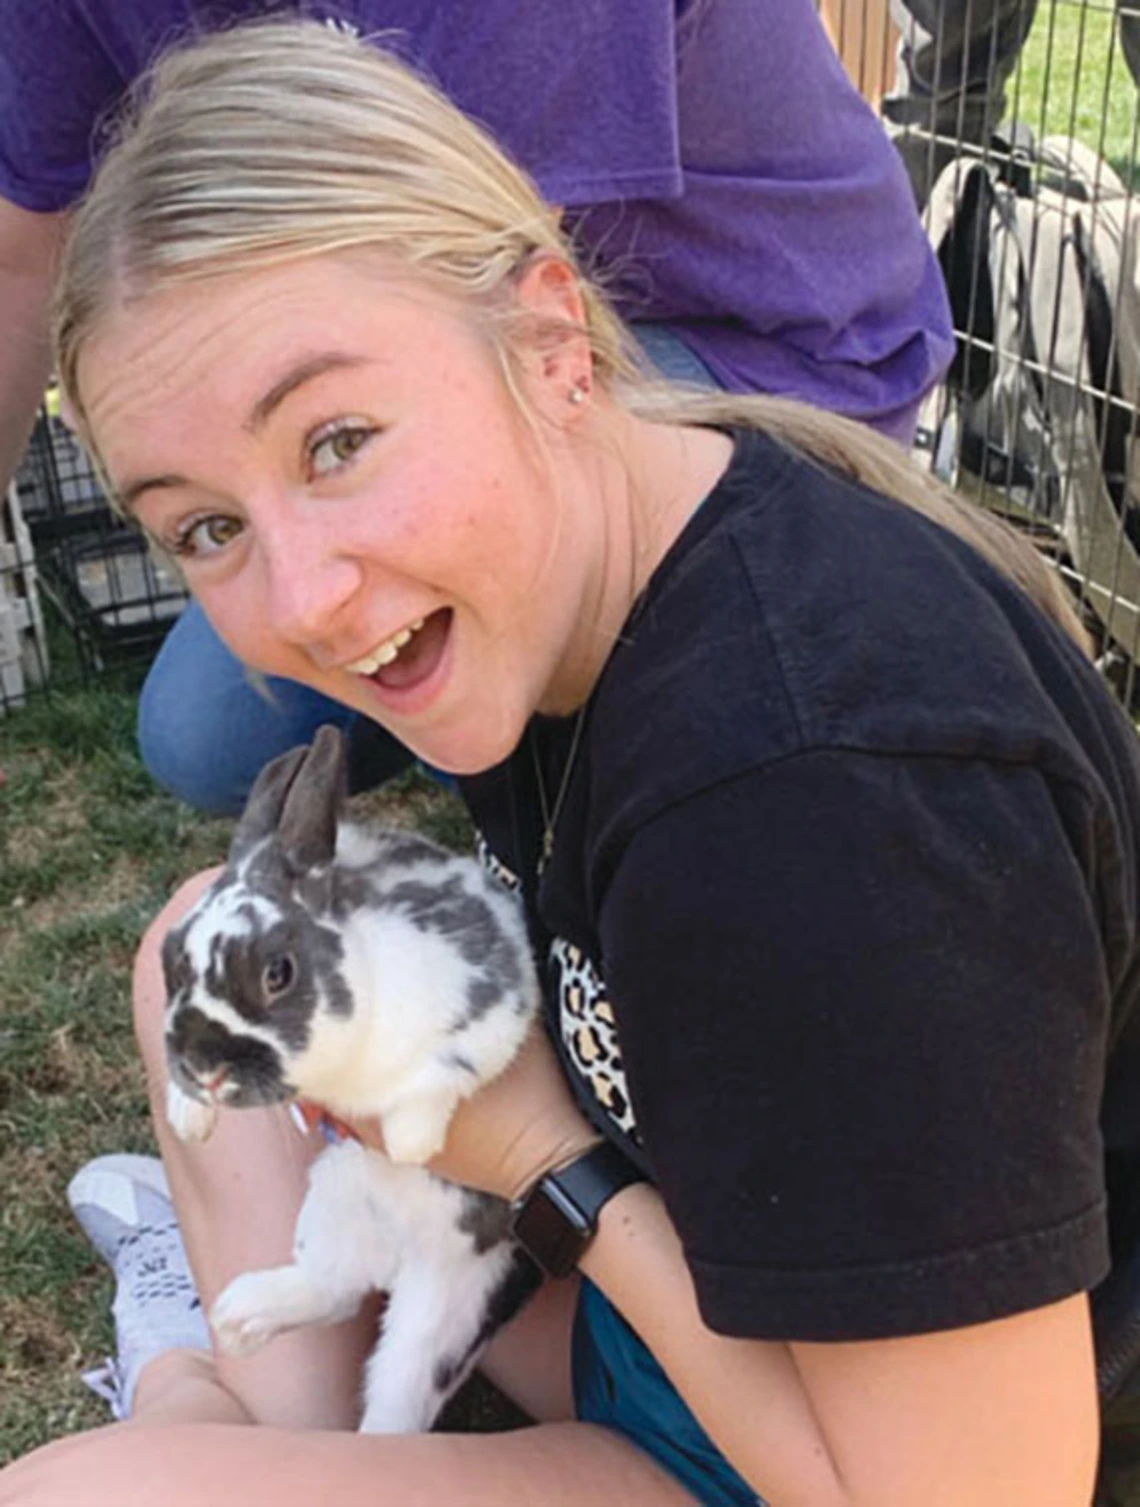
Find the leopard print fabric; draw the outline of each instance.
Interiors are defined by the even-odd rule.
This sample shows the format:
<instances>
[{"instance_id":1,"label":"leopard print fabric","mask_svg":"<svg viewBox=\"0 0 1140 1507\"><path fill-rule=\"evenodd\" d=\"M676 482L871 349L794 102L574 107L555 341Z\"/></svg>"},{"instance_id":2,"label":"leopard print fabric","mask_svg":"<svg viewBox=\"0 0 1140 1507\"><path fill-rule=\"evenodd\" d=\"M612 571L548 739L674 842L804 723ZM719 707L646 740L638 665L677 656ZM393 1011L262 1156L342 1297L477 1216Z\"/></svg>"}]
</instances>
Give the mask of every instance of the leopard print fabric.
<instances>
[{"instance_id":1,"label":"leopard print fabric","mask_svg":"<svg viewBox=\"0 0 1140 1507\"><path fill-rule=\"evenodd\" d=\"M617 1127L637 1143L639 1139L629 1098L614 1014L603 979L588 957L577 947L562 939L557 939L552 943L550 958L557 995L560 1034L569 1058Z\"/></svg>"},{"instance_id":2,"label":"leopard print fabric","mask_svg":"<svg viewBox=\"0 0 1140 1507\"><path fill-rule=\"evenodd\" d=\"M640 1142L627 1088L614 1012L601 975L581 949L563 939L554 939L550 949L550 971L556 993L559 1031L567 1056L608 1116L636 1145ZM494 854L481 835L477 842L477 854L484 867L507 888L517 892L521 887L519 878Z\"/></svg>"}]
</instances>

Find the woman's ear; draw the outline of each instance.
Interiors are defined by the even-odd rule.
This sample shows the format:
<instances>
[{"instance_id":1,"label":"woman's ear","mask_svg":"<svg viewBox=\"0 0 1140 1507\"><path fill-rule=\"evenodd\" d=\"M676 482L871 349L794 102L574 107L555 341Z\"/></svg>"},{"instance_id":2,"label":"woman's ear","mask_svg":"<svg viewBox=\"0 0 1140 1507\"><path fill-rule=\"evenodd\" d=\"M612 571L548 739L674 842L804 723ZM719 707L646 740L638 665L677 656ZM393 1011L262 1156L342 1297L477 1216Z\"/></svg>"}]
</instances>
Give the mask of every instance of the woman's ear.
<instances>
[{"instance_id":1,"label":"woman's ear","mask_svg":"<svg viewBox=\"0 0 1140 1507\"><path fill-rule=\"evenodd\" d=\"M529 260L516 279L514 291L522 321L521 337L515 346L532 399L547 416L563 420L582 410L593 386L592 359L587 331L585 309L577 276L569 264L551 253L539 253Z\"/></svg>"}]
</instances>

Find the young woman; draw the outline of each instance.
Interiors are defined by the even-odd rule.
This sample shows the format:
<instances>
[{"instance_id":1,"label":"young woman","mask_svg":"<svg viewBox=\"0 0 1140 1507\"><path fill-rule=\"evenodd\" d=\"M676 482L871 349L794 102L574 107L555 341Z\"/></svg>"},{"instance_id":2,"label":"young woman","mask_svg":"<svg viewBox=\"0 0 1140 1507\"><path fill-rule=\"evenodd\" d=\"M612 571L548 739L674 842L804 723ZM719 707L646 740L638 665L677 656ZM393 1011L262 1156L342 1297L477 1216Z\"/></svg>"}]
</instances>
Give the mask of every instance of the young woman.
<instances>
[{"instance_id":1,"label":"young woman","mask_svg":"<svg viewBox=\"0 0 1140 1507\"><path fill-rule=\"evenodd\" d=\"M45 1448L0 1476L2 1507L246 1499L290 1503L771 1503L775 1507L1087 1507L1093 1487L1098 1423L1087 1296L1110 1262L1106 1178L1133 1159L1139 766L1133 733L1089 665L1079 627L1045 566L1002 527L928 484L888 440L794 404L646 386L629 367L622 328L578 272L552 212L476 127L382 55L321 29L286 24L234 32L169 58L78 217L58 296L58 354L69 397L124 507L182 561L195 596L232 652L262 672L289 676L381 723L429 763L456 774L495 861L520 879L541 938L550 1031L456 1117L438 1171L516 1199L608 1139L646 1178L606 1189L579 1235L576 1276L554 1282L498 1341L487 1369L538 1422L502 1436L379 1438L351 1434L363 1325L287 1336L245 1362L171 1348L136 1371L131 1422ZM242 1110L196 1149L157 1129L198 1293L206 1305L237 1271L282 1259L310 1154L283 1114ZM206 882L199 876L154 923L138 958L136 1020L157 1103L163 1098L161 936Z\"/></svg>"},{"instance_id":2,"label":"young woman","mask_svg":"<svg viewBox=\"0 0 1140 1507\"><path fill-rule=\"evenodd\" d=\"M46 354L28 334L42 322L63 215L88 185L104 122L170 41L276 13L300 13L389 48L433 80L529 171L550 201L562 207L576 247L631 321L643 350L668 376L743 391L778 391L860 418L909 443L922 398L953 357L953 340L943 281L895 153L876 119L843 77L810 0L597 0L585 7L529 0L521 23L518 0L275 0L7 0L0 65L0 326L11 333L0 346L0 491L6 487L5 454L14 468L46 375ZM282 677L256 689L193 603L163 643L139 700L139 743L145 764L160 784L199 809L238 812L261 765L332 720L349 730L353 752L367 739L368 763L351 771L376 783L411 761L406 749L344 708Z\"/></svg>"}]
</instances>

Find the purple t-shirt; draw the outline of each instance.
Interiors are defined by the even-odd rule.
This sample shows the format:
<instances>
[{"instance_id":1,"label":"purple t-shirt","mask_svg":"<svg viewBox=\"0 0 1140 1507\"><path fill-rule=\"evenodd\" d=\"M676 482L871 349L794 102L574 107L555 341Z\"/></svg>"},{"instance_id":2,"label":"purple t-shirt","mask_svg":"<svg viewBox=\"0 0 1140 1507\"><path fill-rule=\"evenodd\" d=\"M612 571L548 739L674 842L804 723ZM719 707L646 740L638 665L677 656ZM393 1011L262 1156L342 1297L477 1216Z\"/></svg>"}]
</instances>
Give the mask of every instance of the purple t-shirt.
<instances>
[{"instance_id":1,"label":"purple t-shirt","mask_svg":"<svg viewBox=\"0 0 1140 1507\"><path fill-rule=\"evenodd\" d=\"M904 434L920 398L940 375L952 354L949 316L940 275L916 214L905 174L878 121L847 80L808 0L481 0L301 0L284 4L373 35L416 64L530 170L549 200L565 206L587 265L601 274L626 318L669 324L727 388L792 394ZM188 30L282 8L264 0L5 0L0 58L0 194L30 210L59 210L80 195L90 176L97 122L163 45Z\"/></svg>"}]
</instances>

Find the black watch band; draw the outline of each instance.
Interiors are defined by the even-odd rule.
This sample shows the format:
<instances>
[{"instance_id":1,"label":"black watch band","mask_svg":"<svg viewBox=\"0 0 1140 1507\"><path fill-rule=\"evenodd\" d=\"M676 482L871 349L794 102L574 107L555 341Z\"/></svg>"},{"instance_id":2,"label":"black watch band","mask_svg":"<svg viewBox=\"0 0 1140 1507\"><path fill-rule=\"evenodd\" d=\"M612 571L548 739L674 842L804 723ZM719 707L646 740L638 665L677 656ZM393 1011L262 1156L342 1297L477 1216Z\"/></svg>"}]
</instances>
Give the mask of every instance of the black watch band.
<instances>
[{"instance_id":1,"label":"black watch band","mask_svg":"<svg viewBox=\"0 0 1140 1507\"><path fill-rule=\"evenodd\" d=\"M564 1166L546 1174L511 1207L511 1235L546 1274L559 1278L570 1274L596 1230L599 1211L610 1198L630 1184L647 1180L644 1175L613 1145L606 1140Z\"/></svg>"}]
</instances>

